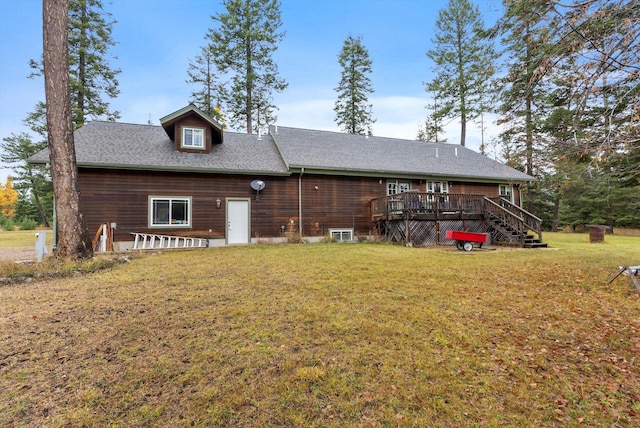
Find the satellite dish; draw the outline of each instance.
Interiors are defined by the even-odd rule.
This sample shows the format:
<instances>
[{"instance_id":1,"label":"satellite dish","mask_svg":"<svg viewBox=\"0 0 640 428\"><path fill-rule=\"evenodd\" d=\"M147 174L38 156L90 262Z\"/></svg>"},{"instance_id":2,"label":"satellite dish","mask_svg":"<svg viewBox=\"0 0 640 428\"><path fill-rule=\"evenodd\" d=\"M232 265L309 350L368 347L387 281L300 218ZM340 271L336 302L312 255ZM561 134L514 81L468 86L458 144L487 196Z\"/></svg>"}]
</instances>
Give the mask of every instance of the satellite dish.
<instances>
[{"instance_id":1,"label":"satellite dish","mask_svg":"<svg viewBox=\"0 0 640 428\"><path fill-rule=\"evenodd\" d=\"M261 180L253 180L251 183L251 188L257 192L258 192L264 189L266 186L265 182Z\"/></svg>"}]
</instances>

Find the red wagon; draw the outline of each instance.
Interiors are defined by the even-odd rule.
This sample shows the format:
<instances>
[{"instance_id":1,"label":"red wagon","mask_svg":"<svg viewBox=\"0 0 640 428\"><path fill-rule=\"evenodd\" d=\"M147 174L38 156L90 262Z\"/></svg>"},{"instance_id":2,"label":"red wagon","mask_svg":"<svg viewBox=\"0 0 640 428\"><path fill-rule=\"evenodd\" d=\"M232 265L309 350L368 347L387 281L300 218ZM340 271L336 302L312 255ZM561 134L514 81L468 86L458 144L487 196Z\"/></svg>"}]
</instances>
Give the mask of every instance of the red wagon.
<instances>
[{"instance_id":1,"label":"red wagon","mask_svg":"<svg viewBox=\"0 0 640 428\"><path fill-rule=\"evenodd\" d=\"M475 242L479 248L481 248L483 243L485 243L487 239L486 233L479 233L463 231L451 230L446 230L446 238L449 239L456 240L456 246L458 250L472 251Z\"/></svg>"}]
</instances>

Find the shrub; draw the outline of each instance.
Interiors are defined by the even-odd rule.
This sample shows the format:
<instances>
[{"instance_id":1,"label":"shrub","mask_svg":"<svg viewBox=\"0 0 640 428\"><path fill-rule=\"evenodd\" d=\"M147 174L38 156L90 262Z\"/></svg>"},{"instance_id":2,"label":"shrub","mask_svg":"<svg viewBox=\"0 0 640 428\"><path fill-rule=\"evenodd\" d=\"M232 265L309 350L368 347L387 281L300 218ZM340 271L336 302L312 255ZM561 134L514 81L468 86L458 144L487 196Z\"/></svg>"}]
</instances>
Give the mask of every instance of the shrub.
<instances>
[{"instance_id":1,"label":"shrub","mask_svg":"<svg viewBox=\"0 0 640 428\"><path fill-rule=\"evenodd\" d=\"M32 219L28 218L24 218L20 221L19 226L21 230L34 230L38 227L38 223Z\"/></svg>"},{"instance_id":2,"label":"shrub","mask_svg":"<svg viewBox=\"0 0 640 428\"><path fill-rule=\"evenodd\" d=\"M12 231L15 229L15 225L12 220L2 217L0 221L0 225L3 230L8 231Z\"/></svg>"}]
</instances>

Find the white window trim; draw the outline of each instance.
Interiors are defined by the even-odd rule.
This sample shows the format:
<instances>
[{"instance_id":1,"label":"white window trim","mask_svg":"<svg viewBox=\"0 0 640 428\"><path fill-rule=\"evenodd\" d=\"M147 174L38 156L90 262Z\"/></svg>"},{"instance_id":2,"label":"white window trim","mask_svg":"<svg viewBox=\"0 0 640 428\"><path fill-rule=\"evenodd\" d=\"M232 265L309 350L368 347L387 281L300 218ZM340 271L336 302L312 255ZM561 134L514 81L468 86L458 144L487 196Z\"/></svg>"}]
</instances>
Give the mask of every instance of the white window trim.
<instances>
[{"instance_id":1,"label":"white window trim","mask_svg":"<svg viewBox=\"0 0 640 428\"><path fill-rule=\"evenodd\" d=\"M409 181L389 180L388 179L386 191L388 196L395 194L397 194L411 190L411 184Z\"/></svg>"},{"instance_id":2,"label":"white window trim","mask_svg":"<svg viewBox=\"0 0 640 428\"><path fill-rule=\"evenodd\" d=\"M430 180L426 182L426 184L425 189L427 193L449 193L448 181L440 181ZM436 183L440 184L441 191L439 192L435 192L433 191L434 185ZM431 187L431 190L429 190L429 187Z\"/></svg>"},{"instance_id":3,"label":"white window trim","mask_svg":"<svg viewBox=\"0 0 640 428\"><path fill-rule=\"evenodd\" d=\"M330 228L329 231L329 237L339 242L352 242L354 239L354 230L351 228ZM343 234L348 234L349 238L350 239L344 240L346 239L342 239ZM334 235L338 235L337 239Z\"/></svg>"},{"instance_id":4,"label":"white window trim","mask_svg":"<svg viewBox=\"0 0 640 428\"><path fill-rule=\"evenodd\" d=\"M513 185L508 185L500 184L499 187L499 196L506 199L510 201L508 202L514 203L514 189ZM509 197L505 198L505 193L507 193ZM503 193L503 189L508 191Z\"/></svg>"},{"instance_id":5,"label":"white window trim","mask_svg":"<svg viewBox=\"0 0 640 428\"><path fill-rule=\"evenodd\" d=\"M431 202L435 200L435 194L440 194L440 202L448 202L449 200L448 196L441 196L449 193L449 186L447 181L440 181L430 180L425 183L425 188L427 195L427 200ZM437 183L440 185L441 191L439 192L435 192L432 190L436 187L433 185Z\"/></svg>"},{"instance_id":6,"label":"white window trim","mask_svg":"<svg viewBox=\"0 0 640 428\"><path fill-rule=\"evenodd\" d=\"M192 204L192 197L182 196L161 196L153 195L148 197L148 228L192 228L192 213L193 209ZM154 224L153 211L154 201L158 200L168 200L170 206L173 201L187 201L187 223Z\"/></svg>"},{"instance_id":7,"label":"white window trim","mask_svg":"<svg viewBox=\"0 0 640 428\"><path fill-rule=\"evenodd\" d=\"M205 149L205 129L200 127L182 126L182 132L181 147L187 149L201 149L199 150ZM191 131L195 134L196 133L200 133L201 137L201 144L199 145L192 144L190 145L186 144L186 138L185 138L187 131Z\"/></svg>"}]
</instances>

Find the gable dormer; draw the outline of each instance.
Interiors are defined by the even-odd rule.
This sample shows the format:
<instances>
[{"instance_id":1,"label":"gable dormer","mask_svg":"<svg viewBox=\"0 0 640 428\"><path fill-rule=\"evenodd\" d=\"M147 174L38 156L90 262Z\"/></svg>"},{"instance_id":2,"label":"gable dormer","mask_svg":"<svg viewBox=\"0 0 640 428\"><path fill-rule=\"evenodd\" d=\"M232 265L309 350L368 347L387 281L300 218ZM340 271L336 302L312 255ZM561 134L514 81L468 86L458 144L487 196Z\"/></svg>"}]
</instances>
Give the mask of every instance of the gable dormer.
<instances>
[{"instance_id":1,"label":"gable dormer","mask_svg":"<svg viewBox=\"0 0 640 428\"><path fill-rule=\"evenodd\" d=\"M223 143L223 136L222 125L210 116L202 111L192 104L191 104L179 110L160 119L160 123L169 137L174 143L176 151L192 153L200 153L207 154L212 152L212 146Z\"/></svg>"}]
</instances>

